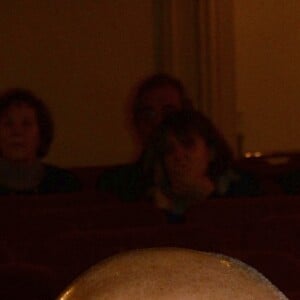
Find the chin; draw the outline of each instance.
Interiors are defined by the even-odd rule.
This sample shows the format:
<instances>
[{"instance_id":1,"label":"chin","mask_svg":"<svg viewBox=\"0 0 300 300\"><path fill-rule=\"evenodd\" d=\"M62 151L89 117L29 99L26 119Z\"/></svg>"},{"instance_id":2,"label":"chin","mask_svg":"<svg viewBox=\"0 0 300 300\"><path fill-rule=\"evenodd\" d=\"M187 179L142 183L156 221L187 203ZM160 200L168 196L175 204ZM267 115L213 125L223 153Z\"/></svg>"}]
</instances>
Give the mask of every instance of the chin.
<instances>
[{"instance_id":1,"label":"chin","mask_svg":"<svg viewBox=\"0 0 300 300\"><path fill-rule=\"evenodd\" d=\"M18 153L19 154L12 155L6 158L8 160L12 162L18 163L22 164L23 162L24 164L35 160L35 159L26 155Z\"/></svg>"}]
</instances>

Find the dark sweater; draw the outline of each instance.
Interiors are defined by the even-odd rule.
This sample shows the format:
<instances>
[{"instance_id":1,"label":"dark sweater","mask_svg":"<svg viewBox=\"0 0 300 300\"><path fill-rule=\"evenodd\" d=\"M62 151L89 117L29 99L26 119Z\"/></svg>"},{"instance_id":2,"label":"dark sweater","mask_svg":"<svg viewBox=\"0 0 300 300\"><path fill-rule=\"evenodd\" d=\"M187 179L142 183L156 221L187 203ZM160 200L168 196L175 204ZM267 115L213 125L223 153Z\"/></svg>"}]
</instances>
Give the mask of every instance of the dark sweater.
<instances>
[{"instance_id":1,"label":"dark sweater","mask_svg":"<svg viewBox=\"0 0 300 300\"><path fill-rule=\"evenodd\" d=\"M153 178L144 174L142 160L138 160L137 162L116 166L104 171L99 177L97 183L97 189L101 191L111 193L118 197L119 199L127 202L139 200L144 198L147 192L153 185ZM235 168L231 173L234 175L227 178L224 191L215 191L210 197L224 197L247 196L256 196L261 195L261 189L260 184L256 177L249 173Z\"/></svg>"},{"instance_id":2,"label":"dark sweater","mask_svg":"<svg viewBox=\"0 0 300 300\"><path fill-rule=\"evenodd\" d=\"M18 190L3 186L0 185L0 195L19 194L42 194L61 193L65 193L79 191L81 187L80 181L70 172L64 169L51 165L47 164L43 164L44 169L42 178L38 185L33 188L21 190Z\"/></svg>"}]
</instances>

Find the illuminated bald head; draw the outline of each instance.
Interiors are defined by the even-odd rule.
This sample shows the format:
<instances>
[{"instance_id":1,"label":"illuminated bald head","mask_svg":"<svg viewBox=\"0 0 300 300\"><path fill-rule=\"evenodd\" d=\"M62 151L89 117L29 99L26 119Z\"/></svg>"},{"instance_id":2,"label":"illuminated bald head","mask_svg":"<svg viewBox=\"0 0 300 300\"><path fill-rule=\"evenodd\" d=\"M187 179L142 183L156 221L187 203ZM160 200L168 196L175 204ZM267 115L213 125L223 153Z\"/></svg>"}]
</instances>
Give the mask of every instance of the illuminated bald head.
<instances>
[{"instance_id":1,"label":"illuminated bald head","mask_svg":"<svg viewBox=\"0 0 300 300\"><path fill-rule=\"evenodd\" d=\"M288 299L264 277L252 268L234 259L221 255L185 249L171 248L156 248L133 251L112 257L93 267L76 280L58 299L63 300L152 300L221 300L251 300L255 299L272 300Z\"/></svg>"}]
</instances>

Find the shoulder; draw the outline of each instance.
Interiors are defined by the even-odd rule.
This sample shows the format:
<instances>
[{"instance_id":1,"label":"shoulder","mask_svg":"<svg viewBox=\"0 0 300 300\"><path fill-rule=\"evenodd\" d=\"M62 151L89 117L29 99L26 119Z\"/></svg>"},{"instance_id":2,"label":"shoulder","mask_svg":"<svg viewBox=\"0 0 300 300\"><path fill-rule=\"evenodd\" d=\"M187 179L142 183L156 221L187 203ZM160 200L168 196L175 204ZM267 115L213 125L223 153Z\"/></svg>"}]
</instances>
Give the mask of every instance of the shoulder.
<instances>
[{"instance_id":1,"label":"shoulder","mask_svg":"<svg viewBox=\"0 0 300 300\"><path fill-rule=\"evenodd\" d=\"M77 191L79 190L81 186L80 182L76 176L73 173L66 169L49 164L44 164L44 171L45 173L42 181L40 185L40 188L42 192L50 192L48 193L55 192L72 192Z\"/></svg>"},{"instance_id":2,"label":"shoulder","mask_svg":"<svg viewBox=\"0 0 300 300\"><path fill-rule=\"evenodd\" d=\"M121 182L130 180L133 178L138 177L140 176L142 172L142 168L140 164L138 163L127 163L129 164L124 164L110 167L103 171L100 175L98 179L98 184L100 184L107 181L121 181Z\"/></svg>"},{"instance_id":3,"label":"shoulder","mask_svg":"<svg viewBox=\"0 0 300 300\"><path fill-rule=\"evenodd\" d=\"M220 195L231 197L234 196L257 196L262 194L262 190L261 183L255 175L250 172L237 168L232 168L227 171L224 175L220 177L219 182Z\"/></svg>"},{"instance_id":4,"label":"shoulder","mask_svg":"<svg viewBox=\"0 0 300 300\"><path fill-rule=\"evenodd\" d=\"M97 181L97 189L105 192L109 192L114 194L126 201L131 201L139 197L144 191L146 187L146 182L143 177L142 164L135 162L111 167L101 173Z\"/></svg>"}]
</instances>

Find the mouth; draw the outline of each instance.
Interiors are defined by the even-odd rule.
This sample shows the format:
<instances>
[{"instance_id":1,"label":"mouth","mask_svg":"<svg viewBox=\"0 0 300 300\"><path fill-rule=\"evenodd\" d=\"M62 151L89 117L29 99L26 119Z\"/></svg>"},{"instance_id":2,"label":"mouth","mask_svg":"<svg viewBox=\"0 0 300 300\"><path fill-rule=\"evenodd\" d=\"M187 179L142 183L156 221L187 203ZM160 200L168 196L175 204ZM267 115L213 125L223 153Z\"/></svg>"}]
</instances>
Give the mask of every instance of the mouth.
<instances>
[{"instance_id":1,"label":"mouth","mask_svg":"<svg viewBox=\"0 0 300 300\"><path fill-rule=\"evenodd\" d=\"M11 141L11 144L14 145L20 145L24 144L24 141L20 140L15 140Z\"/></svg>"},{"instance_id":2,"label":"mouth","mask_svg":"<svg viewBox=\"0 0 300 300\"><path fill-rule=\"evenodd\" d=\"M26 145L22 142L12 142L11 144L10 142L10 147L14 149L20 149L25 148Z\"/></svg>"}]
</instances>

